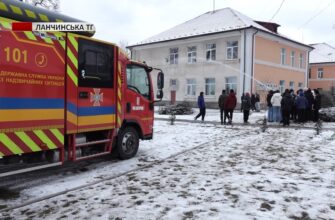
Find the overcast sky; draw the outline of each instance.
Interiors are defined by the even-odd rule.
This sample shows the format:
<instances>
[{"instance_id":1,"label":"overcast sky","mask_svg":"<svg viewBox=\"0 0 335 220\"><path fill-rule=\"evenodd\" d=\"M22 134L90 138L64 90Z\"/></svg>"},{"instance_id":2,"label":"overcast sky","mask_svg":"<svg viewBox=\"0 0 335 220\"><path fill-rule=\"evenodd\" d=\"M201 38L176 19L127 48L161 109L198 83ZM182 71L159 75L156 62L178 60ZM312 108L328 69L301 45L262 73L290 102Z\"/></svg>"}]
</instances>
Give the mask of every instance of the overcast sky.
<instances>
[{"instance_id":1,"label":"overcast sky","mask_svg":"<svg viewBox=\"0 0 335 220\"><path fill-rule=\"evenodd\" d=\"M95 24L97 31L95 37L99 39L110 41L118 44L122 41L126 42L130 45L141 41L209 11L213 11L213 0L99 0L95 1L89 0L61 0L61 13ZM335 46L335 0L245 0L215 0L215 9L230 7L255 20L270 21L280 24L279 31L282 34L292 39L308 44L325 42Z\"/></svg>"}]
</instances>

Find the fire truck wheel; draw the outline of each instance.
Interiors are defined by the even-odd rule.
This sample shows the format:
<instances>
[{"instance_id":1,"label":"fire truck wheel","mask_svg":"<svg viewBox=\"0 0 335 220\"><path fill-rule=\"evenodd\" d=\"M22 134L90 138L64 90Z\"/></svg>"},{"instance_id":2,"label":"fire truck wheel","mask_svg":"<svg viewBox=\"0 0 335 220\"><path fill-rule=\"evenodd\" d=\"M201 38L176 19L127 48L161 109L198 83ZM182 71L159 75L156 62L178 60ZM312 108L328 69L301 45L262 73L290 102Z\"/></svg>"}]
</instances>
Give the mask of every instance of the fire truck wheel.
<instances>
[{"instance_id":1,"label":"fire truck wheel","mask_svg":"<svg viewBox=\"0 0 335 220\"><path fill-rule=\"evenodd\" d=\"M122 159L127 159L131 158L136 155L139 145L139 136L136 130L132 127L127 127L123 130L122 130L118 139L118 143L117 150L118 148L119 157Z\"/></svg>"}]
</instances>

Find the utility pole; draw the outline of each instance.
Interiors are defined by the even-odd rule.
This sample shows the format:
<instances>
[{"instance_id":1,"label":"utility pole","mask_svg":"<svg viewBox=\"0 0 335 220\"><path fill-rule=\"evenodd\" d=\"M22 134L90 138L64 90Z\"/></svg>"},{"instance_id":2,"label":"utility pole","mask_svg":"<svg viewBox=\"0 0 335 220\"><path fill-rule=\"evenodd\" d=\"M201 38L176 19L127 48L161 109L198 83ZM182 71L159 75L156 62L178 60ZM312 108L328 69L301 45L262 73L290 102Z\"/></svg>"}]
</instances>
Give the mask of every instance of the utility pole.
<instances>
[{"instance_id":1,"label":"utility pole","mask_svg":"<svg viewBox=\"0 0 335 220\"><path fill-rule=\"evenodd\" d=\"M215 0L213 0L213 14L215 11Z\"/></svg>"}]
</instances>

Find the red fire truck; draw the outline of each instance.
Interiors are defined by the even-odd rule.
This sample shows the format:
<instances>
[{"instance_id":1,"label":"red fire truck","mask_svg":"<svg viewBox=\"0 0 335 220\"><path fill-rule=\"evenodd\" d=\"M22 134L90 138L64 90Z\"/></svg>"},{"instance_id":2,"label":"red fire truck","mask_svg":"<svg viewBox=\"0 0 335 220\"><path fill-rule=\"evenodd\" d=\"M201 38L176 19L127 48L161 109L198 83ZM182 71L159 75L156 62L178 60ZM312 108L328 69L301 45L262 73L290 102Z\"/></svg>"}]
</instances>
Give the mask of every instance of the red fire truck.
<instances>
[{"instance_id":1,"label":"red fire truck","mask_svg":"<svg viewBox=\"0 0 335 220\"><path fill-rule=\"evenodd\" d=\"M59 14L25 4L19 1L0 0L0 167L14 164L34 161L33 165L14 170L2 169L1 177L58 165L62 165L66 161L76 161L108 154L115 148L121 159L127 159L136 155L139 144L139 139L149 139L153 138L154 88L150 74L153 69L145 64L129 60L126 54L116 45L94 39L90 37L67 32L53 32L11 31L12 21L39 22L78 22L78 20ZM161 70L157 70L157 98L161 100L164 81L164 76Z\"/></svg>"}]
</instances>

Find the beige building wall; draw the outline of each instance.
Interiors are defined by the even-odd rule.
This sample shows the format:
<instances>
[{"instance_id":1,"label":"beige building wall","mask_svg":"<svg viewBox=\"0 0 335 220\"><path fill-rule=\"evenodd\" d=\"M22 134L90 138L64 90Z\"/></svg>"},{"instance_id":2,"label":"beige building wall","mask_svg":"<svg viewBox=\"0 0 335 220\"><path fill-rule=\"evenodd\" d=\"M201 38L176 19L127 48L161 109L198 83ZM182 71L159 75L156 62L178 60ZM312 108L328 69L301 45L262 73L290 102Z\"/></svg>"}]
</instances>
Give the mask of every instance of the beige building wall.
<instances>
[{"instance_id":1,"label":"beige building wall","mask_svg":"<svg viewBox=\"0 0 335 220\"><path fill-rule=\"evenodd\" d=\"M255 37L254 64L254 71L252 87L253 92L256 92L260 94L263 101L265 101L265 97L269 89L276 90L278 89L282 91L286 89L293 89L295 90L306 87L307 77L307 68L308 52L307 48L283 39L276 37L261 34ZM285 56L284 63L282 63L282 49L285 48ZM284 85L280 85L280 81L284 81Z\"/></svg>"},{"instance_id":2,"label":"beige building wall","mask_svg":"<svg viewBox=\"0 0 335 220\"><path fill-rule=\"evenodd\" d=\"M331 63L327 64L328 63L324 63L322 64L311 64L310 69L309 87L312 89L321 89L325 91L332 91L332 87L334 90L335 86L335 63ZM323 77L321 78L318 77L318 71L319 67L323 69Z\"/></svg>"}]
</instances>

